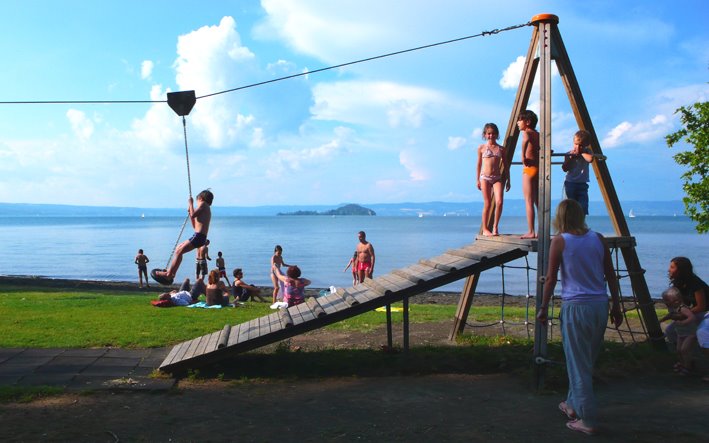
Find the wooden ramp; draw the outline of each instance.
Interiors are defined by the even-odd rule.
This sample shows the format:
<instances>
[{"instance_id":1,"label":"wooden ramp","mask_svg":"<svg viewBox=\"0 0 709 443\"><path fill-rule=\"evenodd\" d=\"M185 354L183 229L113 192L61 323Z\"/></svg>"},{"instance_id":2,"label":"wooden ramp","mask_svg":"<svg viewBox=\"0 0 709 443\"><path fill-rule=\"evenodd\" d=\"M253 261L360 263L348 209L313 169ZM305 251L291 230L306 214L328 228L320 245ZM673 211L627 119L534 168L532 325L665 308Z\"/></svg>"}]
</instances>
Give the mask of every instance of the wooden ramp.
<instances>
[{"instance_id":1,"label":"wooden ramp","mask_svg":"<svg viewBox=\"0 0 709 443\"><path fill-rule=\"evenodd\" d=\"M481 272L527 255L530 249L528 245L502 242L477 242L458 249L452 249L439 256L427 260L423 259L418 263L373 279L368 279L355 287L340 289L334 294L316 298L310 298L304 303L234 326L226 325L222 330L175 345L160 366L161 371L175 372L206 365L232 356L331 324L408 298Z\"/></svg>"}]
</instances>

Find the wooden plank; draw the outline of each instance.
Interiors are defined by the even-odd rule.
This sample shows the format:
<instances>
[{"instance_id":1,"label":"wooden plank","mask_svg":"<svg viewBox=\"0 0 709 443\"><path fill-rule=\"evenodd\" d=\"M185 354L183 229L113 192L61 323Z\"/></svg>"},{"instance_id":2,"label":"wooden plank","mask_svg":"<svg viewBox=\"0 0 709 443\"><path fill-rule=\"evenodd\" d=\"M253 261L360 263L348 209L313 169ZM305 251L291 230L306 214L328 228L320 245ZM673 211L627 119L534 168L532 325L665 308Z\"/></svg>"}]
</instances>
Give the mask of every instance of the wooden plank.
<instances>
[{"instance_id":1,"label":"wooden plank","mask_svg":"<svg viewBox=\"0 0 709 443\"><path fill-rule=\"evenodd\" d=\"M291 307L287 308L288 311L293 321L293 326L298 325L303 323L303 318L301 314L300 313L298 308L294 306L295 307Z\"/></svg>"},{"instance_id":2,"label":"wooden plank","mask_svg":"<svg viewBox=\"0 0 709 443\"><path fill-rule=\"evenodd\" d=\"M278 312L275 312L270 314L267 318L270 326L270 330L272 334L273 333L283 329L283 325L281 323L280 316Z\"/></svg>"},{"instance_id":3,"label":"wooden plank","mask_svg":"<svg viewBox=\"0 0 709 443\"><path fill-rule=\"evenodd\" d=\"M393 291L385 286L379 281L376 281L372 279L366 278L361 284L369 289L369 290L374 292L380 296L384 296L391 295Z\"/></svg>"},{"instance_id":4,"label":"wooden plank","mask_svg":"<svg viewBox=\"0 0 709 443\"><path fill-rule=\"evenodd\" d=\"M161 367L170 364L173 360L179 349L184 343L183 341L183 343L179 343L173 346L171 350L160 365Z\"/></svg>"},{"instance_id":5,"label":"wooden plank","mask_svg":"<svg viewBox=\"0 0 709 443\"><path fill-rule=\"evenodd\" d=\"M354 299L359 304L365 303L370 301L379 297L378 293L373 292L367 287L363 284L359 284L356 288L350 288L346 289L346 293Z\"/></svg>"},{"instance_id":6,"label":"wooden plank","mask_svg":"<svg viewBox=\"0 0 709 443\"><path fill-rule=\"evenodd\" d=\"M357 300L348 292L343 288L337 288L336 294L340 296L344 301L347 305L352 306L358 305L360 302Z\"/></svg>"},{"instance_id":7,"label":"wooden plank","mask_svg":"<svg viewBox=\"0 0 709 443\"><path fill-rule=\"evenodd\" d=\"M311 297L306 302L306 304L316 318L321 318L327 315L327 314L324 310L320 305L318 299L319 298Z\"/></svg>"},{"instance_id":8,"label":"wooden plank","mask_svg":"<svg viewBox=\"0 0 709 443\"><path fill-rule=\"evenodd\" d=\"M195 350L195 355L201 355L205 353L205 349L207 345L208 341L209 335L204 336L200 337L200 341L196 351Z\"/></svg>"},{"instance_id":9,"label":"wooden plank","mask_svg":"<svg viewBox=\"0 0 709 443\"><path fill-rule=\"evenodd\" d=\"M231 329L231 326L227 323L222 330L219 335L217 346L217 349L220 349L226 347Z\"/></svg>"},{"instance_id":10,"label":"wooden plank","mask_svg":"<svg viewBox=\"0 0 709 443\"><path fill-rule=\"evenodd\" d=\"M313 312L312 312L307 304L308 303L302 303L298 305L297 306L299 312L302 317L304 322L308 322L316 319L317 318Z\"/></svg>"},{"instance_id":11,"label":"wooden plank","mask_svg":"<svg viewBox=\"0 0 709 443\"><path fill-rule=\"evenodd\" d=\"M247 324L248 332L248 338L246 339L250 340L257 337L258 335L258 318L250 320Z\"/></svg>"},{"instance_id":12,"label":"wooden plank","mask_svg":"<svg viewBox=\"0 0 709 443\"><path fill-rule=\"evenodd\" d=\"M238 324L231 327L230 335L228 341L228 346L232 346L238 343L238 338L241 326L241 324Z\"/></svg>"},{"instance_id":13,"label":"wooden plank","mask_svg":"<svg viewBox=\"0 0 709 443\"><path fill-rule=\"evenodd\" d=\"M267 334L271 332L270 331L270 325L268 321L268 316L263 316L258 318L258 336L268 335Z\"/></svg>"},{"instance_id":14,"label":"wooden plank","mask_svg":"<svg viewBox=\"0 0 709 443\"><path fill-rule=\"evenodd\" d=\"M197 350L199 344L200 338L200 337L197 338L192 340L189 347L186 351L182 358L182 360L186 360L191 358L194 357L195 353Z\"/></svg>"},{"instance_id":15,"label":"wooden plank","mask_svg":"<svg viewBox=\"0 0 709 443\"><path fill-rule=\"evenodd\" d=\"M477 261L481 261L488 258L488 254L483 252L472 252L462 249L452 249L445 252L449 255L454 255Z\"/></svg>"},{"instance_id":16,"label":"wooden plank","mask_svg":"<svg viewBox=\"0 0 709 443\"><path fill-rule=\"evenodd\" d=\"M387 286L395 292L399 292L410 288L417 285L408 279L402 277L395 274L390 273L377 278L384 280L387 284Z\"/></svg>"},{"instance_id":17,"label":"wooden plank","mask_svg":"<svg viewBox=\"0 0 709 443\"><path fill-rule=\"evenodd\" d=\"M282 326L283 329L291 327L295 324L289 310L287 309L280 309L279 315Z\"/></svg>"},{"instance_id":18,"label":"wooden plank","mask_svg":"<svg viewBox=\"0 0 709 443\"><path fill-rule=\"evenodd\" d=\"M447 272L428 266L425 266L417 263L404 269L409 270L414 274L418 276L424 280L424 281L428 281L442 276L447 274Z\"/></svg>"},{"instance_id":19,"label":"wooden plank","mask_svg":"<svg viewBox=\"0 0 709 443\"><path fill-rule=\"evenodd\" d=\"M219 335L221 331L217 331L209 335L209 340L205 349L204 353L212 352L213 351L217 349Z\"/></svg>"},{"instance_id":20,"label":"wooden plank","mask_svg":"<svg viewBox=\"0 0 709 443\"><path fill-rule=\"evenodd\" d=\"M450 266L442 263L438 263L431 260L426 259L422 259L418 261L420 264L442 271L446 273L453 272L457 270L454 266Z\"/></svg>"},{"instance_id":21,"label":"wooden plank","mask_svg":"<svg viewBox=\"0 0 709 443\"><path fill-rule=\"evenodd\" d=\"M248 340L248 322L245 322L240 325L240 327L238 339L238 343L242 343Z\"/></svg>"},{"instance_id":22,"label":"wooden plank","mask_svg":"<svg viewBox=\"0 0 709 443\"><path fill-rule=\"evenodd\" d=\"M318 302L327 315L337 312L337 307L338 302L343 302L340 296L335 294L331 294L324 297L319 297Z\"/></svg>"},{"instance_id":23,"label":"wooden plank","mask_svg":"<svg viewBox=\"0 0 709 443\"><path fill-rule=\"evenodd\" d=\"M331 314L341 311L341 310L349 308L350 306L342 297L337 294L331 294L333 295L326 296L327 304L320 304L325 309L326 313Z\"/></svg>"},{"instance_id":24,"label":"wooden plank","mask_svg":"<svg viewBox=\"0 0 709 443\"><path fill-rule=\"evenodd\" d=\"M417 285L423 283L425 280L419 276L407 271L404 269L396 269L391 272L391 273L400 277L408 280Z\"/></svg>"}]
</instances>

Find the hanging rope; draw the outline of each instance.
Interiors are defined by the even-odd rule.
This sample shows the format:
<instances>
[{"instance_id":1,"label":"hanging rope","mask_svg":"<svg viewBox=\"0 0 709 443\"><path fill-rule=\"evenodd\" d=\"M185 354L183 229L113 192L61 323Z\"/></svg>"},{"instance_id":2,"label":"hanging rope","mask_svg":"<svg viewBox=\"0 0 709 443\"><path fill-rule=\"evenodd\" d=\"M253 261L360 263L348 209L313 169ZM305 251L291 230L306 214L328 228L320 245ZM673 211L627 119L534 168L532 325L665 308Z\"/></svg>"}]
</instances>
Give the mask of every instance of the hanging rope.
<instances>
[{"instance_id":1,"label":"hanging rope","mask_svg":"<svg viewBox=\"0 0 709 443\"><path fill-rule=\"evenodd\" d=\"M193 196L192 193L191 178L188 145L187 140L186 125L186 121L185 116L182 116L183 128L185 150L186 166L187 171L188 187L189 197L191 200ZM170 263L182 236L188 220L190 219L189 212L184 221L180 230L176 241L171 252L166 265L166 269L169 267Z\"/></svg>"}]
</instances>

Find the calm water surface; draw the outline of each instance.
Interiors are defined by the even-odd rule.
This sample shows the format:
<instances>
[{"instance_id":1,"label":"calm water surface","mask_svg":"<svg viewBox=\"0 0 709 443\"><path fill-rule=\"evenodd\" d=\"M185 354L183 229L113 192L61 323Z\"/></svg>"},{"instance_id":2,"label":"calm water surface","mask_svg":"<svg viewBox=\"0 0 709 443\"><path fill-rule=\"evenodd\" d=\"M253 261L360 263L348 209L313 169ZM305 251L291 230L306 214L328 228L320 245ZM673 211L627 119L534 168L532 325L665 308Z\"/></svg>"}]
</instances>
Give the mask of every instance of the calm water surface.
<instances>
[{"instance_id":1,"label":"calm water surface","mask_svg":"<svg viewBox=\"0 0 709 443\"><path fill-rule=\"evenodd\" d=\"M269 285L269 263L275 244L283 245L286 264L299 264L305 277L310 278L316 287L347 286L351 284L350 272L342 272L351 257L357 242L357 232L363 229L374 246L377 258L375 276L441 254L446 250L472 243L479 226L479 217L338 217L316 216L222 217L215 214L210 231L210 255L214 259L219 251L223 252L228 269L243 267L246 281L258 285ZM148 267L165 267L184 220L176 217L103 217L85 218L63 217L28 217L0 218L0 240L4 254L0 254L0 275L33 275L57 278L121 281L137 281L137 272L133 260L138 248L143 248L151 261ZM709 236L696 234L693 223L685 217L637 217L628 221L631 232L637 241L637 249L652 295L657 296L667 286L666 270L670 258L679 255L689 256L701 278L709 279ZM521 258L503 269L498 268L483 273L477 290L494 293L502 293L504 272L504 292L516 295L528 294L527 276L525 260ZM501 233L522 233L526 225L524 217L502 217ZM591 228L607 235L614 235L607 217L590 217L587 222ZM177 278L194 277L194 252L185 257ZM461 290L463 281L444 287L448 290ZM536 255L530 255L528 263L536 267ZM182 240L192 233L188 226ZM629 294L629 286L624 285L623 292Z\"/></svg>"}]
</instances>

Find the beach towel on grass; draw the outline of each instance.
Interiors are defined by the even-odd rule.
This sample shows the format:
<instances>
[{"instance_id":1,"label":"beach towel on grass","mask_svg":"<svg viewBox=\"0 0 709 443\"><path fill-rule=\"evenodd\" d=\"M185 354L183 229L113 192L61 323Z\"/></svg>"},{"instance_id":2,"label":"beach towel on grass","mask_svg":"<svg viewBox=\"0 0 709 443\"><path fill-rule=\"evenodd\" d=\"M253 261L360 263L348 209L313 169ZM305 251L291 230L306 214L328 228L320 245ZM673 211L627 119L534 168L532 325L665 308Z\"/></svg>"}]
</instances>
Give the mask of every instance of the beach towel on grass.
<instances>
[{"instance_id":1,"label":"beach towel on grass","mask_svg":"<svg viewBox=\"0 0 709 443\"><path fill-rule=\"evenodd\" d=\"M203 301L186 306L189 308L200 308L219 309L223 307L225 308L230 307L234 307L234 305L233 304L229 304L225 306L219 305L215 305L209 306Z\"/></svg>"}]
</instances>

